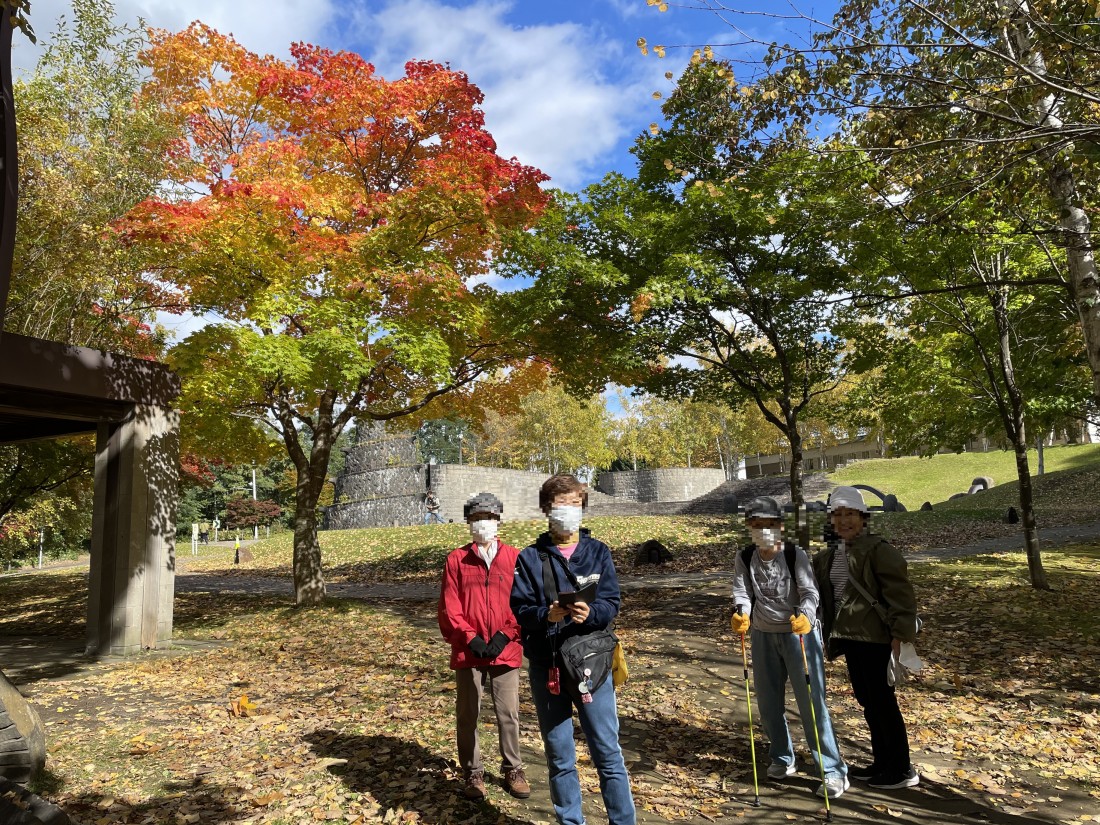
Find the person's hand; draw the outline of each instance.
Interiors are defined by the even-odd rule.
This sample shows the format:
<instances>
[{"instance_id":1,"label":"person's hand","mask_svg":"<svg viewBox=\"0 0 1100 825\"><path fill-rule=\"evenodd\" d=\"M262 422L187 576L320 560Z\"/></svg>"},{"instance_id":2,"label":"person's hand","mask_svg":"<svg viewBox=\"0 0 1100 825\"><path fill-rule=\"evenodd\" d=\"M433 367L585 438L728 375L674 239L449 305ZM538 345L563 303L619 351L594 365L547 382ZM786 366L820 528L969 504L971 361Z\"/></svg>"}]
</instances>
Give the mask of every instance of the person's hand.
<instances>
[{"instance_id":1,"label":"person's hand","mask_svg":"<svg viewBox=\"0 0 1100 825\"><path fill-rule=\"evenodd\" d=\"M469 641L468 646L472 653L478 658L492 658L487 643L479 636L476 635Z\"/></svg>"},{"instance_id":2,"label":"person's hand","mask_svg":"<svg viewBox=\"0 0 1100 825\"><path fill-rule=\"evenodd\" d=\"M548 616L548 622L555 623L562 621L568 613L567 609L556 601L552 603L549 609Z\"/></svg>"},{"instance_id":3,"label":"person's hand","mask_svg":"<svg viewBox=\"0 0 1100 825\"><path fill-rule=\"evenodd\" d=\"M733 632L738 634L743 635L749 631L751 623L749 615L739 612L735 612L731 617L730 625Z\"/></svg>"},{"instance_id":4,"label":"person's hand","mask_svg":"<svg viewBox=\"0 0 1100 825\"><path fill-rule=\"evenodd\" d=\"M800 613L799 614L790 616L791 632L797 635L804 635L810 632L812 626L808 618L804 614Z\"/></svg>"},{"instance_id":5,"label":"person's hand","mask_svg":"<svg viewBox=\"0 0 1100 825\"><path fill-rule=\"evenodd\" d=\"M502 631L497 631L490 640L487 647L488 651L488 658L495 659L500 656L510 640Z\"/></svg>"},{"instance_id":6,"label":"person's hand","mask_svg":"<svg viewBox=\"0 0 1100 825\"><path fill-rule=\"evenodd\" d=\"M590 608L587 603L578 601L573 603L568 609L569 614L574 622L578 623L582 623L587 619L590 614Z\"/></svg>"},{"instance_id":7,"label":"person's hand","mask_svg":"<svg viewBox=\"0 0 1100 825\"><path fill-rule=\"evenodd\" d=\"M900 659L900 655L901 641L895 638L891 640L891 645L892 653L895 659Z\"/></svg>"}]
</instances>

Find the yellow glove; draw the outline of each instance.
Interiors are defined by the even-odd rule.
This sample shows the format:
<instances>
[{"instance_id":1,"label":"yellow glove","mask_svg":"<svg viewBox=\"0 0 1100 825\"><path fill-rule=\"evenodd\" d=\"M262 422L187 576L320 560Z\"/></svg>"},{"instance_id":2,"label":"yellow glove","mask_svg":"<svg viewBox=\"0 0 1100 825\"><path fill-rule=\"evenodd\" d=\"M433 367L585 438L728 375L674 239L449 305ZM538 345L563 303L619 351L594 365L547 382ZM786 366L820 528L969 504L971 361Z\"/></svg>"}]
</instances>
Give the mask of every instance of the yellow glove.
<instances>
[{"instance_id":1,"label":"yellow glove","mask_svg":"<svg viewBox=\"0 0 1100 825\"><path fill-rule=\"evenodd\" d=\"M731 628L733 632L742 635L748 632L750 628L750 618L747 614L741 613L734 613L731 617Z\"/></svg>"},{"instance_id":2,"label":"yellow glove","mask_svg":"<svg viewBox=\"0 0 1100 825\"><path fill-rule=\"evenodd\" d=\"M809 633L812 627L808 618L805 615L801 614L790 616L791 632L798 635L803 635Z\"/></svg>"}]
</instances>

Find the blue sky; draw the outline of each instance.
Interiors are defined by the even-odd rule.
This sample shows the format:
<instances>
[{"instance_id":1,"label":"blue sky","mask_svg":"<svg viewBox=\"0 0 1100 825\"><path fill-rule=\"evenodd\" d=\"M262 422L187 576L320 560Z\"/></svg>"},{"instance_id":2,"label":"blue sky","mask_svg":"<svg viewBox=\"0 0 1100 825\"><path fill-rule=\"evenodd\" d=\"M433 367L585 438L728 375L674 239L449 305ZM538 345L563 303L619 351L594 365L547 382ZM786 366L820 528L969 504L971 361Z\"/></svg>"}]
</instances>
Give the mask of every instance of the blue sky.
<instances>
[{"instance_id":1,"label":"blue sky","mask_svg":"<svg viewBox=\"0 0 1100 825\"><path fill-rule=\"evenodd\" d=\"M661 117L654 91L666 92L672 87L664 72L679 74L693 47L739 40L738 25L760 39L794 37L793 24L772 17L719 15L700 9L708 0L671 4L664 14L642 0L309 0L239 0L188 4L173 0L116 0L116 17L133 24L139 17L154 26L175 30L188 25L202 9L200 20L230 34L254 51L284 56L292 40L359 52L388 77L400 76L406 59L433 59L466 72L484 93L487 123L502 153L538 167L551 176L551 185L573 190L600 179L608 170L633 168L627 150L635 136ZM41 42L48 39L60 15L70 11L64 0L33 0L31 20ZM16 70L32 67L38 51L17 34L14 57ZM784 0L742 0L741 8L791 13ZM642 57L636 43L639 38L670 47L667 58Z\"/></svg>"}]
</instances>

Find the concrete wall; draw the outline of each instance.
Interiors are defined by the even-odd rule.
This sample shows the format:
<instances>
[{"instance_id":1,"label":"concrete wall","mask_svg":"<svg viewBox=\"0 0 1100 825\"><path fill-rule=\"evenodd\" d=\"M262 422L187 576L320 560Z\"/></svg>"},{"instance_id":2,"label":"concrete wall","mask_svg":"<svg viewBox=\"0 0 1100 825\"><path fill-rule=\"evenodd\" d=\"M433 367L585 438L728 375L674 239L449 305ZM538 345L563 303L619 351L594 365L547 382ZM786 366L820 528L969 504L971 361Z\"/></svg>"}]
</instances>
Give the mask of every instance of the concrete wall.
<instances>
[{"instance_id":1,"label":"concrete wall","mask_svg":"<svg viewBox=\"0 0 1100 825\"><path fill-rule=\"evenodd\" d=\"M641 502L687 501L710 492L726 482L724 470L711 468L668 468L631 471L603 472L597 478L597 489L617 499L631 499Z\"/></svg>"},{"instance_id":2,"label":"concrete wall","mask_svg":"<svg viewBox=\"0 0 1100 825\"><path fill-rule=\"evenodd\" d=\"M176 411L136 404L133 413L125 422L101 422L97 433L89 585L86 653L90 655L134 655L143 650L167 646L171 640L173 623L175 504L178 485L179 419Z\"/></svg>"},{"instance_id":3,"label":"concrete wall","mask_svg":"<svg viewBox=\"0 0 1100 825\"><path fill-rule=\"evenodd\" d=\"M823 452L817 447L803 448L803 472L828 471L852 461L884 457L878 441L861 439L828 447ZM781 475L785 475L789 472L790 460L789 453L769 455L750 455L745 458L745 478L753 478Z\"/></svg>"}]
</instances>

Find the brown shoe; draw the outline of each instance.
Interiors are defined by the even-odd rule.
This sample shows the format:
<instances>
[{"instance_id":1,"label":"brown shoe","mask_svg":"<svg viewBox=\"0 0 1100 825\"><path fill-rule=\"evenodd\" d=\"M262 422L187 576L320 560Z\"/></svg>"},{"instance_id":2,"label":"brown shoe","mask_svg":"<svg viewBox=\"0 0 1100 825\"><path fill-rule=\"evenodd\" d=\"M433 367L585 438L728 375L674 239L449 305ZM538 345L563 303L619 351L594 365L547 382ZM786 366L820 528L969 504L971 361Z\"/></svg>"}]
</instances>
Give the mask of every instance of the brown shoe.
<instances>
[{"instance_id":1,"label":"brown shoe","mask_svg":"<svg viewBox=\"0 0 1100 825\"><path fill-rule=\"evenodd\" d=\"M472 771L467 775L465 785L464 794L467 799L476 800L481 800L485 798L486 794L486 787L484 783L484 778L483 771Z\"/></svg>"},{"instance_id":2,"label":"brown shoe","mask_svg":"<svg viewBox=\"0 0 1100 825\"><path fill-rule=\"evenodd\" d=\"M526 776L523 768L520 767L509 770L505 773L504 784L508 792L514 797L522 799L528 798L531 793L531 788Z\"/></svg>"}]
</instances>

